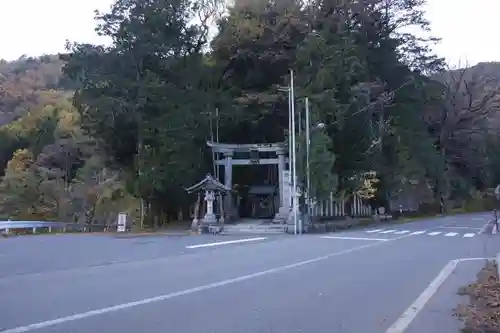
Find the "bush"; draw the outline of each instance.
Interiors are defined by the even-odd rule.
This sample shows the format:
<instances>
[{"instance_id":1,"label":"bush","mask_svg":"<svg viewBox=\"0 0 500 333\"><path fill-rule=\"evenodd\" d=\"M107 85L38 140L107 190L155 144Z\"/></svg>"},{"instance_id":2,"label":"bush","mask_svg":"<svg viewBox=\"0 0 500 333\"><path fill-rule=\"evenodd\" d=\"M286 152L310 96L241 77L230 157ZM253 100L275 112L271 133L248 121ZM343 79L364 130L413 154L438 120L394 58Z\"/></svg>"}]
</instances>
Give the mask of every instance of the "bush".
<instances>
[{"instance_id":1,"label":"bush","mask_svg":"<svg viewBox=\"0 0 500 333\"><path fill-rule=\"evenodd\" d=\"M467 212L479 212L491 210L495 209L497 204L495 199L490 197L485 197L483 198L477 198L469 200L465 203L464 207L464 211Z\"/></svg>"}]
</instances>

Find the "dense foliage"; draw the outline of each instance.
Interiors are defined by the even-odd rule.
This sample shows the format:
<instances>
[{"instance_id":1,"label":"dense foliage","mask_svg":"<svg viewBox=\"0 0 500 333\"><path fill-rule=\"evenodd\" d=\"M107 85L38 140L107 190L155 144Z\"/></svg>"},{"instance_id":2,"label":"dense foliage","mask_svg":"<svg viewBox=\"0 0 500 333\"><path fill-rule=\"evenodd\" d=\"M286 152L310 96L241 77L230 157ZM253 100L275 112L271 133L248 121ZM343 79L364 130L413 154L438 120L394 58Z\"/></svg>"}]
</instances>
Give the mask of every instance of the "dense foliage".
<instances>
[{"instance_id":1,"label":"dense foliage","mask_svg":"<svg viewBox=\"0 0 500 333\"><path fill-rule=\"evenodd\" d=\"M310 98L313 123L325 123L324 127L311 133L311 162L313 195L318 198L330 193L348 197L355 192L379 205L406 199L447 208L447 203L459 205L500 181L498 103L498 64L482 64L470 69L446 71L442 60L431 54L430 45L436 40L408 33L410 27L429 29L421 9L425 0L304 1L296 0L236 0L229 6L218 0L117 0L109 13L97 13L98 32L113 39L110 47L74 43L62 58L21 59L13 63L0 63L0 107L7 123L0 131L2 138L1 158L6 168L1 188L3 214L20 218L35 216L93 221L110 219L118 209L137 210L140 222L149 224L160 223L176 218L179 211L187 212L191 203L184 190L214 168L205 144L217 122L219 141L241 143L286 141L288 129L288 99L282 88L288 85L290 69L294 69L298 111L304 109L304 97ZM262 183L265 171L247 168L235 182ZM304 139L299 136L300 155L302 159ZM215 24L218 28L214 36L209 35ZM75 95L70 103L68 92Z\"/></svg>"}]
</instances>

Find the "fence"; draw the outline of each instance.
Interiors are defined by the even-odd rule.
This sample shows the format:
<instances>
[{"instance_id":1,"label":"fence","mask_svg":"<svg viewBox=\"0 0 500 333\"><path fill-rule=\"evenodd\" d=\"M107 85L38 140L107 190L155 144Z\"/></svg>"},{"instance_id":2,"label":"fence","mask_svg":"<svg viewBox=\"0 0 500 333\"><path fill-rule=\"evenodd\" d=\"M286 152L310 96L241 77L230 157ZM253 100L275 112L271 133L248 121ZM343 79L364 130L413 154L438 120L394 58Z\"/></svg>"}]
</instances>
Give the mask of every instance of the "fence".
<instances>
[{"instance_id":1,"label":"fence","mask_svg":"<svg viewBox=\"0 0 500 333\"><path fill-rule=\"evenodd\" d=\"M9 233L15 230L30 230L34 233L37 233L37 231L44 231L51 232L55 231L66 232L70 231L77 232L105 231L107 231L107 226L103 225L91 225L72 223L58 222L36 221L0 221L0 232Z\"/></svg>"},{"instance_id":2,"label":"fence","mask_svg":"<svg viewBox=\"0 0 500 333\"><path fill-rule=\"evenodd\" d=\"M323 218L330 218L350 216L355 217L360 217L371 216L372 212L372 207L364 202L362 199L355 195L351 200L340 199L340 200L334 198L332 194L331 194L329 199L318 201L313 203L311 208L312 212L312 216Z\"/></svg>"}]
</instances>

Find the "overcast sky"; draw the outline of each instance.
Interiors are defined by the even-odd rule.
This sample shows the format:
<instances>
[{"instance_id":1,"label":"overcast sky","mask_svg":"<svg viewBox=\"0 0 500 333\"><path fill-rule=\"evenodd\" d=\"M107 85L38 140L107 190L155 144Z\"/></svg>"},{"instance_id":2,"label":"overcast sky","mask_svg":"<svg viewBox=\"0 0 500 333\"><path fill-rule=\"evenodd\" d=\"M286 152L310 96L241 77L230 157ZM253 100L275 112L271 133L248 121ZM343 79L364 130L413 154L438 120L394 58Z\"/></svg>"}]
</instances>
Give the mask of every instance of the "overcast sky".
<instances>
[{"instance_id":1,"label":"overcast sky","mask_svg":"<svg viewBox=\"0 0 500 333\"><path fill-rule=\"evenodd\" d=\"M103 42L94 33L93 9L107 10L113 0L0 0L0 57L9 60L13 60L24 54L32 56L55 53L63 51L66 40L96 43ZM500 0L428 0L427 11L428 17L432 24L432 34L442 38L441 44L436 47L436 51L440 56L444 56L450 64L455 65L459 63L463 64L467 61L470 65L484 61L500 61Z\"/></svg>"}]
</instances>

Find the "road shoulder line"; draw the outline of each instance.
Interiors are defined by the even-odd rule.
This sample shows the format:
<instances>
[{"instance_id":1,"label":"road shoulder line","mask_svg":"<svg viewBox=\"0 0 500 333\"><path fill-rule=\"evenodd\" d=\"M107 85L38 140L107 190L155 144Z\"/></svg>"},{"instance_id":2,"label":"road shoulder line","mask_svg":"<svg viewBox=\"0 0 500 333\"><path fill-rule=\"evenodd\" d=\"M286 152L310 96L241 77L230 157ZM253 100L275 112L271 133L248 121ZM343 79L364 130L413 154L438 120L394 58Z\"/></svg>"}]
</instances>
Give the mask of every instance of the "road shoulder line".
<instances>
[{"instance_id":1,"label":"road shoulder line","mask_svg":"<svg viewBox=\"0 0 500 333\"><path fill-rule=\"evenodd\" d=\"M409 326L426 305L457 267L459 263L463 262L481 260L489 260L493 258L463 258L452 260L446 264L436 277L428 286L417 298L389 328L385 333L404 333Z\"/></svg>"}]
</instances>

